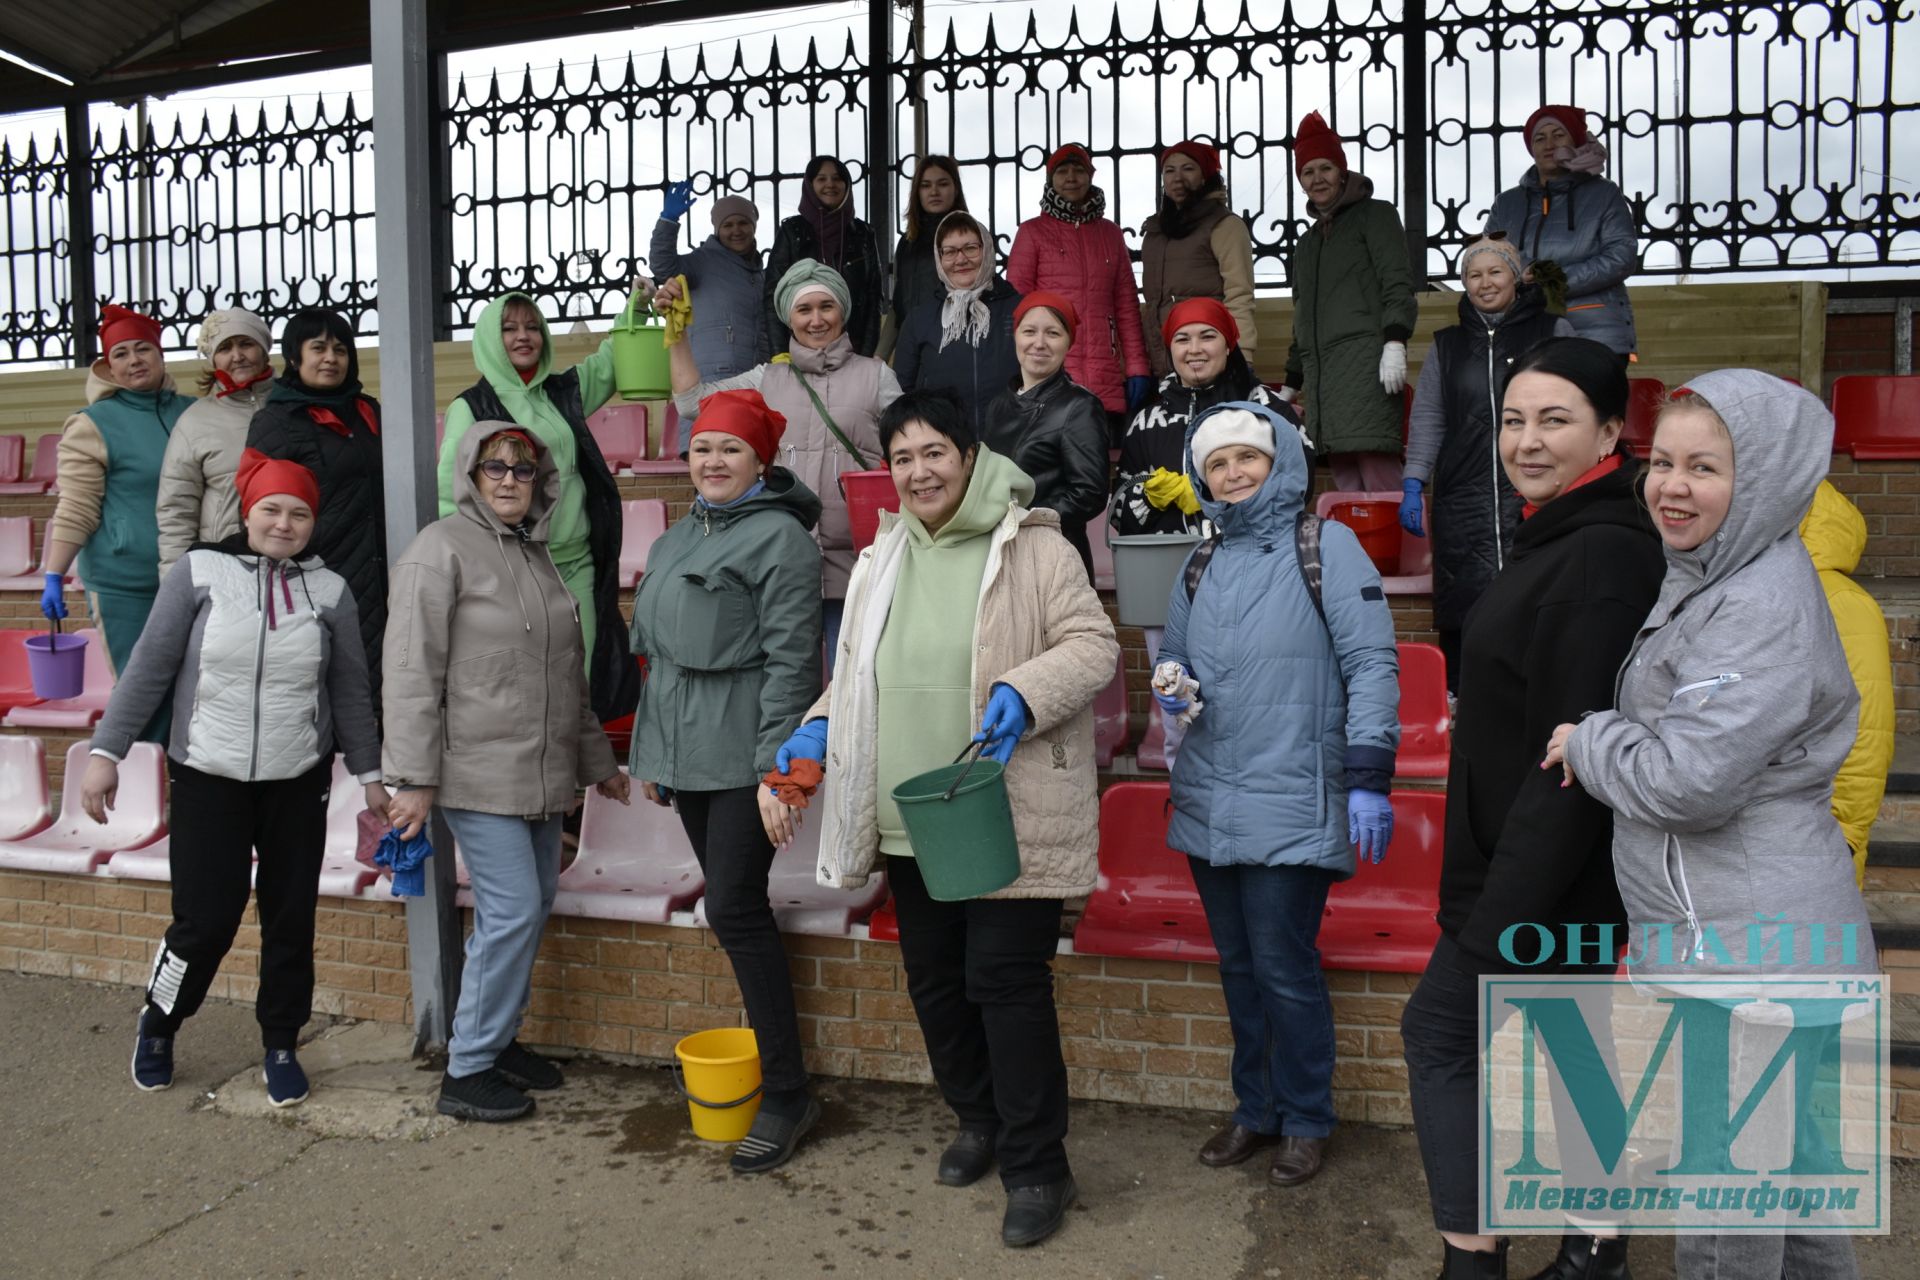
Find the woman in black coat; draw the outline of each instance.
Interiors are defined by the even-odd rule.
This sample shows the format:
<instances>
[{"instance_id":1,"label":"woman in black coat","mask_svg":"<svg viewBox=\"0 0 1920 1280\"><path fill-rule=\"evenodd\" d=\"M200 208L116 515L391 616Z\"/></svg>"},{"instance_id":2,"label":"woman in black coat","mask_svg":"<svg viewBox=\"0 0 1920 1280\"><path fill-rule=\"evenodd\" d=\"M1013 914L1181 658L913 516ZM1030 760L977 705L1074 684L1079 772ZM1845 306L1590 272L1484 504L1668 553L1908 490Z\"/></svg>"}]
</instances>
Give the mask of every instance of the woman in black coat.
<instances>
[{"instance_id":1,"label":"woman in black coat","mask_svg":"<svg viewBox=\"0 0 1920 1280\"><path fill-rule=\"evenodd\" d=\"M895 247L893 265L892 312L896 334L903 329L910 316L924 303L941 299L946 290L937 273L937 233L943 219L950 213L967 211L958 163L951 156L930 154L922 156L916 164L910 202L905 218L905 228Z\"/></svg>"},{"instance_id":2,"label":"woman in black coat","mask_svg":"<svg viewBox=\"0 0 1920 1280\"><path fill-rule=\"evenodd\" d=\"M245 449L304 465L317 478L322 503L307 550L347 582L356 604L375 708L380 705L382 640L387 614L388 585L379 402L362 391L352 326L337 312L315 308L299 311L289 321L282 337L283 372L249 425Z\"/></svg>"},{"instance_id":3,"label":"woman in black coat","mask_svg":"<svg viewBox=\"0 0 1920 1280\"><path fill-rule=\"evenodd\" d=\"M775 302L776 287L793 263L811 258L839 272L848 285L852 301L847 332L857 354L872 357L879 339L884 277L873 228L853 214L852 179L848 168L835 157L823 155L810 160L805 172L799 213L779 223L766 266L764 292L772 351L785 352L791 333Z\"/></svg>"},{"instance_id":4,"label":"woman in black coat","mask_svg":"<svg viewBox=\"0 0 1920 1280\"><path fill-rule=\"evenodd\" d=\"M1022 297L997 272L992 234L965 211L945 216L933 238L937 246L937 295L919 304L908 316L895 344L893 366L903 392L922 388L950 390L964 405L976 435L986 433L988 408L1021 371L1014 350L1014 313Z\"/></svg>"},{"instance_id":5,"label":"woman in black coat","mask_svg":"<svg viewBox=\"0 0 1920 1280\"><path fill-rule=\"evenodd\" d=\"M1537 346L1514 363L1506 385L1498 441L1503 468L1525 505L1506 565L1470 613L1462 639L1460 694L1449 777L1438 920L1442 934L1403 1015L1402 1032L1414 1116L1436 1226L1446 1239L1446 1277L1506 1277L1504 1244L1477 1234L1478 978L1484 974L1581 972L1562 948L1542 957L1533 929L1520 929L1502 954L1502 936L1513 925L1541 925L1563 943L1572 924L1593 939L1608 924L1617 939L1626 924L1611 857L1612 815L1602 803L1539 767L1555 726L1612 706L1615 676L1660 590L1666 559L1619 442L1629 394L1617 357L1600 343L1564 337ZM1564 1261L1592 1260L1593 1270L1561 1269L1542 1275L1624 1276L1626 1241L1575 1233L1562 1242ZM1591 967L1612 972L1611 954Z\"/></svg>"}]
</instances>

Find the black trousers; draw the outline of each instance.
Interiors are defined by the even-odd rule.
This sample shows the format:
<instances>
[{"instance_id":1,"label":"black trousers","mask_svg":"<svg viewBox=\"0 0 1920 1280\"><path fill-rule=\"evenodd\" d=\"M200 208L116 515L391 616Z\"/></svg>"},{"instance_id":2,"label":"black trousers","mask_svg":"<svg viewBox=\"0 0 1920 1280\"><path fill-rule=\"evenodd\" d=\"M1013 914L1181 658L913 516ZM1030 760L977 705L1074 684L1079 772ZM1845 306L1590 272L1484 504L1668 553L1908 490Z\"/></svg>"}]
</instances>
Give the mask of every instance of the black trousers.
<instances>
[{"instance_id":1,"label":"black trousers","mask_svg":"<svg viewBox=\"0 0 1920 1280\"><path fill-rule=\"evenodd\" d=\"M895 901L909 994L921 1028L935 1079L962 1128L995 1133L1002 1184L1009 1189L1057 1182L1070 1174L1064 1143L1068 1125L1068 1088L1053 992L1051 961L1057 949L1063 904L1059 899L980 899L945 903L930 898L914 858L888 857L887 872Z\"/></svg>"},{"instance_id":2,"label":"black trousers","mask_svg":"<svg viewBox=\"0 0 1920 1280\"><path fill-rule=\"evenodd\" d=\"M768 880L774 852L759 815L756 785L717 791L675 791L678 813L706 879L705 898L707 921L729 957L761 1058L763 1086L769 1092L793 1091L806 1085L789 964L769 899Z\"/></svg>"},{"instance_id":3,"label":"black trousers","mask_svg":"<svg viewBox=\"0 0 1920 1280\"><path fill-rule=\"evenodd\" d=\"M155 960L146 993L149 1034L171 1035L199 1009L241 923L252 885L257 901L261 942L256 1013L266 1050L292 1049L313 1008L315 918L332 760L328 755L300 777L276 781L242 782L199 771L169 759L171 823L170 860L173 918ZM256 872L253 850L260 854Z\"/></svg>"},{"instance_id":4,"label":"black trousers","mask_svg":"<svg viewBox=\"0 0 1920 1280\"><path fill-rule=\"evenodd\" d=\"M1445 664L1445 678L1448 692L1457 695L1462 638L1462 631L1458 629L1436 628L1438 646L1442 652Z\"/></svg>"}]
</instances>

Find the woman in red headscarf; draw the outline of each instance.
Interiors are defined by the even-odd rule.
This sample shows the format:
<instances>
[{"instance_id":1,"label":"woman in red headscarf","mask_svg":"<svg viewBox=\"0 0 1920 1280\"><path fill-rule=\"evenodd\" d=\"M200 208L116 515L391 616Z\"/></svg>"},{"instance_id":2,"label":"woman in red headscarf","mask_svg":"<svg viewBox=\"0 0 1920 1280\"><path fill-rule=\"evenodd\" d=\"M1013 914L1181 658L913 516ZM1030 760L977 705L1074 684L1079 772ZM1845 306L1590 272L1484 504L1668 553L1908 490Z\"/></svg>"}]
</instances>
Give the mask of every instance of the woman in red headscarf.
<instances>
[{"instance_id":1,"label":"woman in red headscarf","mask_svg":"<svg viewBox=\"0 0 1920 1280\"><path fill-rule=\"evenodd\" d=\"M1219 151L1213 145L1190 139L1167 148L1161 158L1162 191L1159 211L1142 224L1142 262L1144 286L1144 323L1150 334L1162 330L1173 307L1186 299L1207 298L1223 303L1239 332L1238 347L1245 354L1256 346L1251 236L1246 222L1229 210ZM1154 377L1163 379L1172 368L1164 345L1149 344L1149 358Z\"/></svg>"}]
</instances>

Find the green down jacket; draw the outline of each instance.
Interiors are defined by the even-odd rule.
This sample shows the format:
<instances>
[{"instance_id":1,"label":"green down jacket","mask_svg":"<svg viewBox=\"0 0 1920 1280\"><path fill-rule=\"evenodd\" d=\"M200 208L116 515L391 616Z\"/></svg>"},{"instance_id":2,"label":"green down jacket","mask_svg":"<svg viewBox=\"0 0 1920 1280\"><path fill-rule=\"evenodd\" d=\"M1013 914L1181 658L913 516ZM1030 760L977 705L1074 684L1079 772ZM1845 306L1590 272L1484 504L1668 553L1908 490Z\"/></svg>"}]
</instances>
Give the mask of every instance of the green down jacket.
<instances>
[{"instance_id":1,"label":"green down jacket","mask_svg":"<svg viewBox=\"0 0 1920 1280\"><path fill-rule=\"evenodd\" d=\"M735 506L720 509L699 503L655 542L634 599L632 648L648 665L634 726L631 769L633 778L692 792L751 786L773 766L774 755L821 689L821 556L809 532L821 516L821 500L789 471L776 465L766 471L766 488Z\"/></svg>"}]
</instances>

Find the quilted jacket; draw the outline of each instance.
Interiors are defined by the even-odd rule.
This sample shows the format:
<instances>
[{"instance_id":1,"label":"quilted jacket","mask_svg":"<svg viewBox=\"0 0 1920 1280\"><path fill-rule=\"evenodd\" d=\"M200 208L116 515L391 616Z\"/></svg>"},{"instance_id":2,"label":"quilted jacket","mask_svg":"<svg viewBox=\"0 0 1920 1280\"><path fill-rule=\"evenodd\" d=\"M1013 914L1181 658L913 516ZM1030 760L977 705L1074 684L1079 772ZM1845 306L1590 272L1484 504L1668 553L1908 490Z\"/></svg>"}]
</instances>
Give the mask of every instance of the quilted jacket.
<instances>
[{"instance_id":1,"label":"quilted jacket","mask_svg":"<svg viewBox=\"0 0 1920 1280\"><path fill-rule=\"evenodd\" d=\"M1126 410L1125 378L1150 373L1145 336L1141 328L1139 290L1121 228L1105 217L1077 225L1043 214L1020 224L1004 270L1007 281L1023 295L1038 290L1055 291L1073 303L1079 323L1065 364L1074 381L1098 395L1110 413Z\"/></svg>"}]
</instances>

